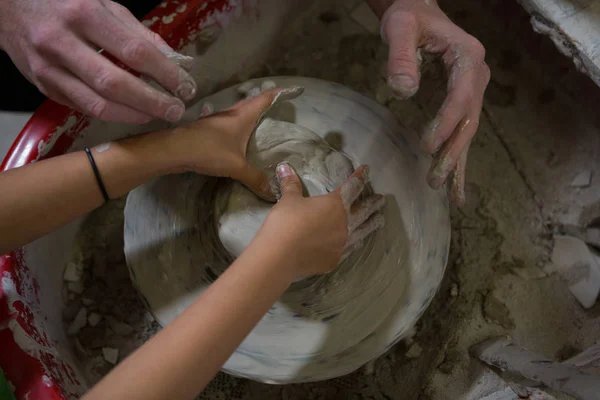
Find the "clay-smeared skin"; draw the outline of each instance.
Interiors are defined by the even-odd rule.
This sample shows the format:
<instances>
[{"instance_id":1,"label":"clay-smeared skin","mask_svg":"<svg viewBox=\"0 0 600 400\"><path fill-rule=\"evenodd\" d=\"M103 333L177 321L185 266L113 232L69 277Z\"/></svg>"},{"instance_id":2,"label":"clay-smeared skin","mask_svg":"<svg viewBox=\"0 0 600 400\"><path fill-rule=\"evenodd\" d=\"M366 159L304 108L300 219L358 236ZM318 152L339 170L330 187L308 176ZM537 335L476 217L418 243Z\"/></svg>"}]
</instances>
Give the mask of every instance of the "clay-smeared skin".
<instances>
[{"instance_id":1,"label":"clay-smeared skin","mask_svg":"<svg viewBox=\"0 0 600 400\"><path fill-rule=\"evenodd\" d=\"M293 231L300 230L309 223L323 227L330 227L326 240L322 237L314 238L308 242L317 240L322 242L322 248L328 250L315 254L304 251L299 251L293 261L305 267L303 273L299 278L333 271L339 263L347 258L353 251L357 249L364 238L384 226L384 217L377 212L385 205L381 195L372 195L363 200L358 200L368 180L366 166L361 166L336 190L326 195L312 197L308 199L303 197L301 182L290 164L284 162L277 165L276 174L282 195L280 201L272 210L265 223L265 227L270 226L270 219L279 220L283 219L287 221L281 226L294 226ZM299 216L306 207L315 207L320 210L328 209L327 218L323 218L317 223L305 217L301 221ZM347 232L342 231L347 226ZM312 267L319 266L318 270ZM302 258L297 258L300 253Z\"/></svg>"},{"instance_id":2,"label":"clay-smeared skin","mask_svg":"<svg viewBox=\"0 0 600 400\"><path fill-rule=\"evenodd\" d=\"M289 161L280 162L276 169L277 173L274 180L273 191L278 200L282 201L281 173L300 184L296 173L303 175L310 172L313 179L326 183L327 191L331 190L327 196L340 196L347 215L347 238L342 250L342 261L346 259L353 251L361 247L362 241L372 232L384 226L384 217L378 213L385 204L385 196L369 194L366 198L360 198L365 191L365 186L368 181L368 169L364 166L354 171L351 163L343 154L332 149L314 133L315 137L307 137L298 130L302 128L291 125L285 130L289 137L275 130L268 133L258 130L255 135L248 154L249 162L259 168L270 159L267 153L286 154L286 150L291 150L287 157L287 160L303 158L301 170L297 172ZM280 90L271 103L260 115L256 122L257 130L264 120L266 126L275 128L277 123L265 121L266 116L273 109L282 103L300 96L305 90L301 87L291 87ZM277 86L273 81L265 80L260 86L241 84L237 91L248 98L254 98L259 93L271 90ZM234 234L226 229L232 224L220 222L219 234L231 239L231 235L240 236L251 233L242 228L245 224L238 219ZM240 204L236 204L244 195L237 193L234 197L234 201L228 204L234 208L226 211L235 220L234 214L238 216ZM255 216L259 214L256 209L248 212L247 205L241 206L244 212ZM202 116L209 107L211 103L203 103ZM257 230L260 222L258 218L255 222ZM255 158L264 158L260 163ZM326 176L321 176L323 172Z\"/></svg>"},{"instance_id":3,"label":"clay-smeared skin","mask_svg":"<svg viewBox=\"0 0 600 400\"><path fill-rule=\"evenodd\" d=\"M246 159L249 139L254 132L256 127L264 117L266 112L280 102L295 98L302 93L303 88L293 87L282 89L268 89L253 97L249 96L228 109L215 113L214 105L209 102L203 103L200 122L196 122L173 129L175 134L196 130L199 123L203 125L222 132L219 141L213 140L211 144L216 146L213 157L204 161L216 170L223 170L220 174L216 172L212 175L232 178L241 182L260 198L272 202L276 201L276 196L273 192L270 176L258 169ZM194 171L198 170L198 165L187 165L182 167L182 171ZM237 123L233 123L227 118L235 115L239 116ZM191 147L208 145L201 139Z\"/></svg>"},{"instance_id":4,"label":"clay-smeared skin","mask_svg":"<svg viewBox=\"0 0 600 400\"><path fill-rule=\"evenodd\" d=\"M2 0L0 4L0 47L7 52L20 71L43 93L55 101L96 118L108 121L136 123L145 123L155 118L178 122L185 110L184 101L190 100L196 94L196 85L193 79L184 69L191 66L191 59L178 54L157 35L146 28L123 6L108 0ZM134 70L154 80L172 94L153 88L142 80L123 70L97 52L100 47Z\"/></svg>"},{"instance_id":5,"label":"clay-smeared skin","mask_svg":"<svg viewBox=\"0 0 600 400\"><path fill-rule=\"evenodd\" d=\"M345 246L342 261L346 259L360 244L370 233L384 226L385 220L383 216L377 212L382 209L385 204L385 197L379 194L375 195L371 195L363 200L357 201L364 189L365 184L368 180L368 167L362 166L349 178L340 186L339 191L343 203L348 215L348 239Z\"/></svg>"},{"instance_id":6,"label":"clay-smeared skin","mask_svg":"<svg viewBox=\"0 0 600 400\"><path fill-rule=\"evenodd\" d=\"M435 118L423 133L421 146L423 151L434 156L433 162L428 175L428 182L432 188L439 188L450 179L447 186L450 200L459 205L464 202L464 179L468 149L472 138L477 131L484 93L490 78L490 71L484 60L485 56L485 49L479 41L455 25L438 6L436 0L369 0L371 7L381 17L382 27L381 32L383 40L390 45L388 68L388 84L397 95L403 98L409 98L418 91L420 78L418 50L440 55L448 73L447 97Z\"/></svg>"}]
</instances>

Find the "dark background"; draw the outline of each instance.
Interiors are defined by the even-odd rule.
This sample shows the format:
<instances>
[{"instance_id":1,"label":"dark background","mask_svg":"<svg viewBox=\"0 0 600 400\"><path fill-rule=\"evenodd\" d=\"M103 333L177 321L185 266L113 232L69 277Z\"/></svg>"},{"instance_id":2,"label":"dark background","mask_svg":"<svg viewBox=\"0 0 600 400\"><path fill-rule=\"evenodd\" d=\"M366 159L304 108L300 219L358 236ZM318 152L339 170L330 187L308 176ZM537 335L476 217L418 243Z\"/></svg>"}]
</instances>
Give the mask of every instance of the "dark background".
<instances>
[{"instance_id":1,"label":"dark background","mask_svg":"<svg viewBox=\"0 0 600 400\"><path fill-rule=\"evenodd\" d=\"M19 70L15 67L7 53L0 51L0 86L2 89L0 99L0 110L13 111L33 111L38 108L45 99L45 96L21 74ZM144 1L126 0L117 1L128 8L139 19L145 16L156 6L161 2L158 0L148 0Z\"/></svg>"}]
</instances>

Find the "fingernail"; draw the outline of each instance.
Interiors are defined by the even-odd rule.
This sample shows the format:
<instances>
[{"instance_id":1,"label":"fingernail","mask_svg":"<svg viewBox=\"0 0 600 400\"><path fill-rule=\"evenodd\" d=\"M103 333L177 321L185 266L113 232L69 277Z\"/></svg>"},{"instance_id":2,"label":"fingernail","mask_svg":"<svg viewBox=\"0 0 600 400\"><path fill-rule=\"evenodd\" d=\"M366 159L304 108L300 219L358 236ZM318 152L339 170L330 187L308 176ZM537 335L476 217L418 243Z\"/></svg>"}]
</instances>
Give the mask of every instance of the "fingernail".
<instances>
[{"instance_id":1,"label":"fingernail","mask_svg":"<svg viewBox=\"0 0 600 400\"><path fill-rule=\"evenodd\" d=\"M274 195L276 202L277 200L278 202L282 195L281 190L279 183L279 179L276 173L274 176L273 176L269 179L270 191Z\"/></svg>"},{"instance_id":2,"label":"fingernail","mask_svg":"<svg viewBox=\"0 0 600 400\"><path fill-rule=\"evenodd\" d=\"M281 162L283 163L279 163L276 169L278 179L280 180L294 175L294 172L291 166L288 162Z\"/></svg>"},{"instance_id":3,"label":"fingernail","mask_svg":"<svg viewBox=\"0 0 600 400\"><path fill-rule=\"evenodd\" d=\"M181 83L177 88L175 92L176 96L185 101L190 100L194 96L196 92L196 88L194 84L188 81Z\"/></svg>"},{"instance_id":4,"label":"fingernail","mask_svg":"<svg viewBox=\"0 0 600 400\"><path fill-rule=\"evenodd\" d=\"M388 84L397 96L404 98L408 98L413 96L418 90L418 84L416 80L411 77L407 75L401 74L396 74L388 78Z\"/></svg>"},{"instance_id":5,"label":"fingernail","mask_svg":"<svg viewBox=\"0 0 600 400\"><path fill-rule=\"evenodd\" d=\"M171 122L175 122L180 120L184 113L185 109L183 106L179 105L175 105L170 107L167 111L165 115L165 119Z\"/></svg>"}]
</instances>

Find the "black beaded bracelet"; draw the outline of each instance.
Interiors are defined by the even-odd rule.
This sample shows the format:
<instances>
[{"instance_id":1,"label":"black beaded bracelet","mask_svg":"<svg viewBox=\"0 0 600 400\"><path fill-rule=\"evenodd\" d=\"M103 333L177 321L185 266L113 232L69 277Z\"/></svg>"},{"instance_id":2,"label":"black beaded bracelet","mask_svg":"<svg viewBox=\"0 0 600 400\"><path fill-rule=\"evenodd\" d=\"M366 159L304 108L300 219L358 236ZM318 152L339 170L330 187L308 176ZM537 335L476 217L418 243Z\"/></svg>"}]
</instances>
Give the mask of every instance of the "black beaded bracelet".
<instances>
[{"instance_id":1,"label":"black beaded bracelet","mask_svg":"<svg viewBox=\"0 0 600 400\"><path fill-rule=\"evenodd\" d=\"M84 149L87 155L95 176L99 187L106 203L107 202L111 199L110 198L108 194L101 178L101 176L94 159L89 148L85 147Z\"/></svg>"}]
</instances>

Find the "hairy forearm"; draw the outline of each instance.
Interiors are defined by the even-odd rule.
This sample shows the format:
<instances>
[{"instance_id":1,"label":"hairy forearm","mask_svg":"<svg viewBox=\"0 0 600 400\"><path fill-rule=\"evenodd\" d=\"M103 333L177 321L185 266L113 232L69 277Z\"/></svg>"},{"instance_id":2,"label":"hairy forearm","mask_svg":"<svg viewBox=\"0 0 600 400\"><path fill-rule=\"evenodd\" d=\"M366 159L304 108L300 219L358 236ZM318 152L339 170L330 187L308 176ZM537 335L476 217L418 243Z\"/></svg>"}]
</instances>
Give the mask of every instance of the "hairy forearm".
<instances>
[{"instance_id":1,"label":"hairy forearm","mask_svg":"<svg viewBox=\"0 0 600 400\"><path fill-rule=\"evenodd\" d=\"M30 242L90 211L103 203L103 197L86 154L82 151L45 160L0 173L0 242L0 255ZM154 177L162 174L167 166L166 160L153 156L154 149L159 149L162 132L141 136L112 143L106 151L98 151L98 147L91 150L110 198L116 198Z\"/></svg>"},{"instance_id":2,"label":"hairy forearm","mask_svg":"<svg viewBox=\"0 0 600 400\"><path fill-rule=\"evenodd\" d=\"M203 293L185 312L136 352L117 367L84 397L85 400L104 399L142 399L146 400L173 399L192 399L207 385L225 362L273 304L287 288L295 277L290 274L284 246L273 246L273 238L259 234L239 259L233 263L222 276Z\"/></svg>"}]
</instances>

